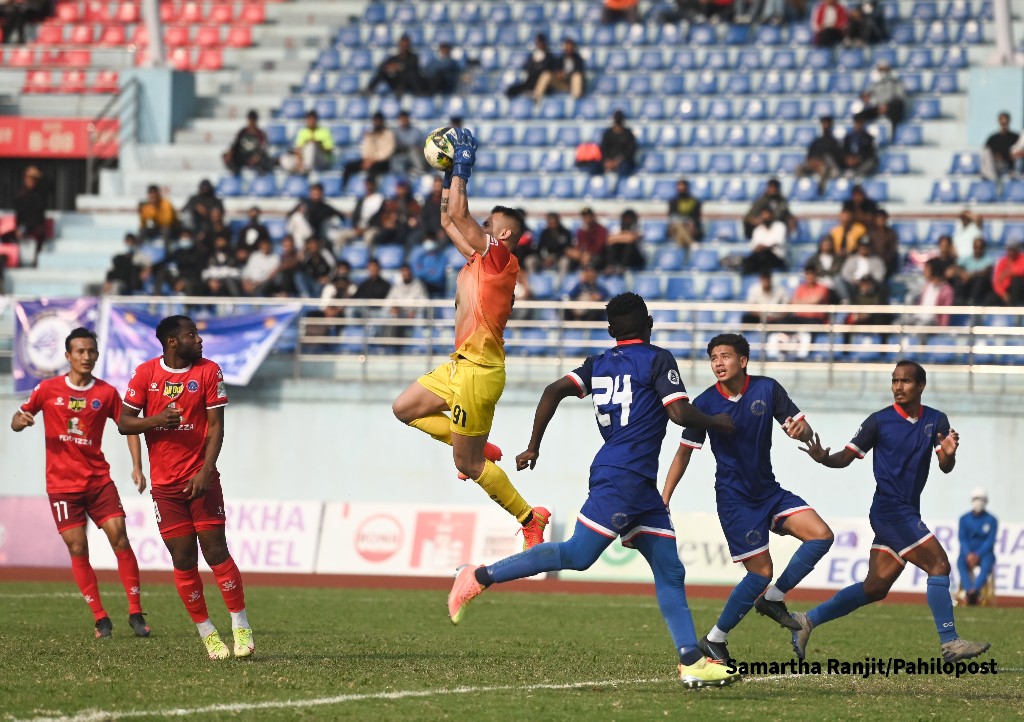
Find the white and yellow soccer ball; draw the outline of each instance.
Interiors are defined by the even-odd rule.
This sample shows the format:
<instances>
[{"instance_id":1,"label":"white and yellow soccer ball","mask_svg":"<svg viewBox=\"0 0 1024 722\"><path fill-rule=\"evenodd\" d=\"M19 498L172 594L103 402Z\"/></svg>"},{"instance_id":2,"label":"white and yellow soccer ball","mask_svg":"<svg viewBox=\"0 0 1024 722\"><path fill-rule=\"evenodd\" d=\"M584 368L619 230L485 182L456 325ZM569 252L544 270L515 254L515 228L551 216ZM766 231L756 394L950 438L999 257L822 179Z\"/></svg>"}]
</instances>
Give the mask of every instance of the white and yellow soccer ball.
<instances>
[{"instance_id":1,"label":"white and yellow soccer ball","mask_svg":"<svg viewBox=\"0 0 1024 722\"><path fill-rule=\"evenodd\" d=\"M450 171L453 166L454 144L454 135L452 127L442 127L434 130L428 135L424 144L424 156L429 165L433 168L440 171Z\"/></svg>"}]
</instances>

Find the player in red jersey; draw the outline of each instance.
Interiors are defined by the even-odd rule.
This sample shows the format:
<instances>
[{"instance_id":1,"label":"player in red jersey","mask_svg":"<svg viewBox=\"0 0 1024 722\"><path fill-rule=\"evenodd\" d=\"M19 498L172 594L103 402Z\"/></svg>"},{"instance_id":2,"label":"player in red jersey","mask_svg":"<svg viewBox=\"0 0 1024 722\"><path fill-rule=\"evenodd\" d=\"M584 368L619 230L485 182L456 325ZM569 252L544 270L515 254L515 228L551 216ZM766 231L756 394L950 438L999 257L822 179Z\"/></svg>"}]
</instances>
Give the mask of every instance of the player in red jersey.
<instances>
[{"instance_id":1,"label":"player in red jersey","mask_svg":"<svg viewBox=\"0 0 1024 722\"><path fill-rule=\"evenodd\" d=\"M228 401L220 366L202 357L202 339L194 322L185 315L165 317L158 325L155 333L163 348L163 355L139 365L131 378L118 425L121 434L145 434L149 457L155 515L163 539L172 559L176 588L202 639L211 659L224 659L231 655L209 618L198 567L198 547L211 568L232 619L235 657L249 657L254 651L253 635L247 619L241 575L229 552L225 536L225 511L219 472L216 467L224 436L224 409Z\"/></svg>"},{"instance_id":2,"label":"player in red jersey","mask_svg":"<svg viewBox=\"0 0 1024 722\"><path fill-rule=\"evenodd\" d=\"M74 579L94 615L96 637L112 637L113 625L101 602L96 575L89 561L86 526L88 517L105 532L117 559L118 571L128 599L130 625L137 636L148 638L150 631L142 612L138 563L126 533L125 516L117 490L110 476L110 468L100 448L106 419L117 419L121 411L121 398L113 387L91 374L99 355L96 334L82 327L73 330L65 340L65 356L70 364L70 373L44 380L35 387L29 399L13 416L10 427L17 433L35 424L35 414L43 412L46 453L46 487L55 523L69 551ZM133 436L128 443L133 462L132 478L140 493L146 488L146 479L141 467L141 443Z\"/></svg>"}]
</instances>

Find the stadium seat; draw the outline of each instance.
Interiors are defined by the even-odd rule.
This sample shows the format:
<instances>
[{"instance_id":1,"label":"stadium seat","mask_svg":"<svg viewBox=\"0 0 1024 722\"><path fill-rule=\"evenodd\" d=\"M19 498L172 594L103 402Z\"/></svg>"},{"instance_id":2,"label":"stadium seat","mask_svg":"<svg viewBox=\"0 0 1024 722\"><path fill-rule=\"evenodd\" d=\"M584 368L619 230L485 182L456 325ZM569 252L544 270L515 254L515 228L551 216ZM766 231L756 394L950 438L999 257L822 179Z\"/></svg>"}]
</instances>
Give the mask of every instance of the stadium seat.
<instances>
[{"instance_id":1,"label":"stadium seat","mask_svg":"<svg viewBox=\"0 0 1024 722\"><path fill-rule=\"evenodd\" d=\"M684 95L686 91L685 86L685 79L682 75L666 74L663 78L661 86L661 94L667 98Z\"/></svg>"},{"instance_id":2,"label":"stadium seat","mask_svg":"<svg viewBox=\"0 0 1024 722\"><path fill-rule=\"evenodd\" d=\"M808 202L819 200L819 196L817 183L812 178L800 178L794 184L789 195L791 200Z\"/></svg>"},{"instance_id":3,"label":"stadium seat","mask_svg":"<svg viewBox=\"0 0 1024 722\"><path fill-rule=\"evenodd\" d=\"M725 220L714 221L707 225L706 234L707 239L718 241L731 242L738 240L736 225L733 221Z\"/></svg>"},{"instance_id":4,"label":"stadium seat","mask_svg":"<svg viewBox=\"0 0 1024 722\"><path fill-rule=\"evenodd\" d=\"M690 191L693 196L703 202L709 201L713 199L713 189L711 180L703 177L697 177L690 180Z\"/></svg>"},{"instance_id":5,"label":"stadium seat","mask_svg":"<svg viewBox=\"0 0 1024 722\"><path fill-rule=\"evenodd\" d=\"M753 91L752 81L749 74L743 73L731 73L727 75L725 84L723 90L724 94L729 96L750 95Z\"/></svg>"},{"instance_id":6,"label":"stadium seat","mask_svg":"<svg viewBox=\"0 0 1024 722\"><path fill-rule=\"evenodd\" d=\"M661 49L655 50L645 50L641 52L638 61L637 68L642 71L649 72L657 72L663 70L665 63Z\"/></svg>"},{"instance_id":7,"label":"stadium seat","mask_svg":"<svg viewBox=\"0 0 1024 722\"><path fill-rule=\"evenodd\" d=\"M39 26L36 38L36 42L42 46L58 46L63 44L64 26L60 25L44 25Z\"/></svg>"},{"instance_id":8,"label":"stadium seat","mask_svg":"<svg viewBox=\"0 0 1024 722\"><path fill-rule=\"evenodd\" d=\"M662 286L662 273L636 273L633 279L633 291L645 299L650 300L660 299L662 295L661 285Z\"/></svg>"},{"instance_id":9,"label":"stadium seat","mask_svg":"<svg viewBox=\"0 0 1024 722\"><path fill-rule=\"evenodd\" d=\"M26 75L25 82L23 88L23 93L40 94L44 94L51 93L55 90L52 72L48 70L30 70Z\"/></svg>"},{"instance_id":10,"label":"stadium seat","mask_svg":"<svg viewBox=\"0 0 1024 722\"><path fill-rule=\"evenodd\" d=\"M767 119L767 110L765 102L759 99L752 99L745 102L739 114L739 118L749 121L760 121Z\"/></svg>"},{"instance_id":11,"label":"stadium seat","mask_svg":"<svg viewBox=\"0 0 1024 722\"><path fill-rule=\"evenodd\" d=\"M517 174L530 172L531 168L531 163L530 154L526 152L517 151L508 153L505 158L504 166L501 170L507 173L513 173Z\"/></svg>"},{"instance_id":12,"label":"stadium seat","mask_svg":"<svg viewBox=\"0 0 1024 722\"><path fill-rule=\"evenodd\" d=\"M651 193L652 200L659 201L669 201L676 197L676 181L669 179L659 179L654 182Z\"/></svg>"},{"instance_id":13,"label":"stadium seat","mask_svg":"<svg viewBox=\"0 0 1024 722\"><path fill-rule=\"evenodd\" d=\"M243 25L257 25L266 22L266 12L264 4L260 2L250 2L244 2L238 17L237 23Z\"/></svg>"},{"instance_id":14,"label":"stadium seat","mask_svg":"<svg viewBox=\"0 0 1024 722\"><path fill-rule=\"evenodd\" d=\"M613 50L608 52L605 60L604 71L612 73L626 73L630 68L629 52L625 50Z\"/></svg>"},{"instance_id":15,"label":"stadium seat","mask_svg":"<svg viewBox=\"0 0 1024 722\"><path fill-rule=\"evenodd\" d=\"M252 28L244 26L234 26L229 28L227 34L224 45L230 48L241 48L250 47L253 43Z\"/></svg>"},{"instance_id":16,"label":"stadium seat","mask_svg":"<svg viewBox=\"0 0 1024 722\"><path fill-rule=\"evenodd\" d=\"M731 276L715 276L708 279L703 296L705 299L713 301L724 301L731 300L734 296L733 280Z\"/></svg>"},{"instance_id":17,"label":"stadium seat","mask_svg":"<svg viewBox=\"0 0 1024 722\"><path fill-rule=\"evenodd\" d=\"M797 56L795 51L790 49L780 49L774 51L771 55L767 67L775 72L797 69Z\"/></svg>"},{"instance_id":18,"label":"stadium seat","mask_svg":"<svg viewBox=\"0 0 1024 722\"><path fill-rule=\"evenodd\" d=\"M734 116L732 102L727 99L717 99L712 101L708 104L706 116L708 120L717 121L731 120Z\"/></svg>"},{"instance_id":19,"label":"stadium seat","mask_svg":"<svg viewBox=\"0 0 1024 722\"><path fill-rule=\"evenodd\" d=\"M747 47L740 50L737 57L736 68L741 71L749 71L762 69L763 65L761 51L756 48Z\"/></svg>"},{"instance_id":20,"label":"stadium seat","mask_svg":"<svg viewBox=\"0 0 1024 722\"><path fill-rule=\"evenodd\" d=\"M700 102L688 100L683 100L678 104L675 115L677 119L690 121L702 119Z\"/></svg>"},{"instance_id":21,"label":"stadium seat","mask_svg":"<svg viewBox=\"0 0 1024 722\"><path fill-rule=\"evenodd\" d=\"M895 230L898 235L900 245L906 247L912 247L918 245L919 241L917 234L917 223L914 221L893 221L890 225Z\"/></svg>"},{"instance_id":22,"label":"stadium seat","mask_svg":"<svg viewBox=\"0 0 1024 722\"><path fill-rule=\"evenodd\" d=\"M959 187L956 182L948 180L943 180L934 182L929 202L934 203L960 203L960 198Z\"/></svg>"},{"instance_id":23,"label":"stadium seat","mask_svg":"<svg viewBox=\"0 0 1024 722\"><path fill-rule=\"evenodd\" d=\"M786 44L788 40L785 35L782 27L766 24L756 26L756 30L755 43L760 46L776 46Z\"/></svg>"},{"instance_id":24,"label":"stadium seat","mask_svg":"<svg viewBox=\"0 0 1024 722\"><path fill-rule=\"evenodd\" d=\"M736 148L744 148L750 145L749 126L745 125L735 125L729 126L722 140L723 144L729 147Z\"/></svg>"},{"instance_id":25,"label":"stadium seat","mask_svg":"<svg viewBox=\"0 0 1024 722\"><path fill-rule=\"evenodd\" d=\"M199 51L194 67L195 70L215 71L223 68L223 56L222 51L218 48L205 48Z\"/></svg>"},{"instance_id":26,"label":"stadium seat","mask_svg":"<svg viewBox=\"0 0 1024 722\"><path fill-rule=\"evenodd\" d=\"M758 90L758 94L764 97L773 96L783 96L786 92L786 88L784 76L779 72L775 70L771 70L764 74Z\"/></svg>"},{"instance_id":27,"label":"stadium seat","mask_svg":"<svg viewBox=\"0 0 1024 722\"><path fill-rule=\"evenodd\" d=\"M744 202L750 200L750 196L746 181L741 178L733 178L726 181L721 188L719 195L719 200L725 202Z\"/></svg>"},{"instance_id":28,"label":"stadium seat","mask_svg":"<svg viewBox=\"0 0 1024 722\"><path fill-rule=\"evenodd\" d=\"M216 186L216 195L230 198L242 195L243 191L242 183L240 178L235 176L223 176L218 179ZM233 231L232 235L235 235Z\"/></svg>"},{"instance_id":29,"label":"stadium seat","mask_svg":"<svg viewBox=\"0 0 1024 722\"><path fill-rule=\"evenodd\" d=\"M947 46L937 65L944 70L959 70L965 68L969 65L969 61L965 47L951 46Z\"/></svg>"},{"instance_id":30,"label":"stadium seat","mask_svg":"<svg viewBox=\"0 0 1024 722\"><path fill-rule=\"evenodd\" d=\"M937 72L932 74L932 81L930 87L929 92L940 95L944 95L953 94L959 92L959 86L956 72Z\"/></svg>"},{"instance_id":31,"label":"stadium seat","mask_svg":"<svg viewBox=\"0 0 1024 722\"><path fill-rule=\"evenodd\" d=\"M630 96L646 96L653 94L653 81L651 75L641 74L633 74L628 78L624 92ZM614 92L606 94L613 95L618 93Z\"/></svg>"},{"instance_id":32,"label":"stadium seat","mask_svg":"<svg viewBox=\"0 0 1024 722\"><path fill-rule=\"evenodd\" d=\"M60 84L56 89L57 92L68 94L82 94L86 92L86 76L84 70L67 70L62 73Z\"/></svg>"},{"instance_id":33,"label":"stadium seat","mask_svg":"<svg viewBox=\"0 0 1024 722\"><path fill-rule=\"evenodd\" d=\"M70 24L75 23L82 19L82 11L79 3L71 3L64 2L56 4L55 11L55 18L62 24Z\"/></svg>"},{"instance_id":34,"label":"stadium seat","mask_svg":"<svg viewBox=\"0 0 1024 722\"><path fill-rule=\"evenodd\" d=\"M807 148L816 138L818 134L818 129L813 126L796 126L793 130L789 144L801 148Z\"/></svg>"},{"instance_id":35,"label":"stadium seat","mask_svg":"<svg viewBox=\"0 0 1024 722\"><path fill-rule=\"evenodd\" d=\"M321 72L315 71L308 73L303 83L302 90L303 93L316 95L326 92L326 76Z\"/></svg>"},{"instance_id":36,"label":"stadium seat","mask_svg":"<svg viewBox=\"0 0 1024 722\"><path fill-rule=\"evenodd\" d=\"M117 93L119 89L119 73L115 70L99 70L96 74L92 85L88 91L97 94L110 94Z\"/></svg>"},{"instance_id":37,"label":"stadium seat","mask_svg":"<svg viewBox=\"0 0 1024 722\"><path fill-rule=\"evenodd\" d=\"M546 194L549 197L557 199L572 199L577 197L574 179L569 177L556 177L551 181Z\"/></svg>"},{"instance_id":38,"label":"stadium seat","mask_svg":"<svg viewBox=\"0 0 1024 722\"><path fill-rule=\"evenodd\" d=\"M815 94L820 93L822 89L818 73L812 70L804 70L799 73L794 89L794 92L805 94Z\"/></svg>"},{"instance_id":39,"label":"stadium seat","mask_svg":"<svg viewBox=\"0 0 1024 722\"><path fill-rule=\"evenodd\" d=\"M332 120L337 117L337 102L332 98L319 98L314 102L313 110L317 113L319 120Z\"/></svg>"},{"instance_id":40,"label":"stadium seat","mask_svg":"<svg viewBox=\"0 0 1024 722\"><path fill-rule=\"evenodd\" d=\"M249 188L249 195L257 197L273 197L277 195L276 181L273 175L262 175L253 179Z\"/></svg>"},{"instance_id":41,"label":"stadium seat","mask_svg":"<svg viewBox=\"0 0 1024 722\"><path fill-rule=\"evenodd\" d=\"M1000 246L1005 246L1010 243L1024 243L1024 222L1017 222L1005 221L1003 225L998 241Z\"/></svg>"},{"instance_id":42,"label":"stadium seat","mask_svg":"<svg viewBox=\"0 0 1024 722\"><path fill-rule=\"evenodd\" d=\"M712 153L708 158L706 172L712 174L731 174L735 172L735 161L732 153Z\"/></svg>"},{"instance_id":43,"label":"stadium seat","mask_svg":"<svg viewBox=\"0 0 1024 722\"><path fill-rule=\"evenodd\" d=\"M909 155L904 153L883 153L880 158L879 173L891 175L905 175L911 173Z\"/></svg>"},{"instance_id":44,"label":"stadium seat","mask_svg":"<svg viewBox=\"0 0 1024 722\"><path fill-rule=\"evenodd\" d=\"M295 175L288 175L285 179L279 190L282 195L294 198L303 198L309 195L309 184L308 180L305 176Z\"/></svg>"},{"instance_id":45,"label":"stadium seat","mask_svg":"<svg viewBox=\"0 0 1024 722\"><path fill-rule=\"evenodd\" d=\"M689 143L693 147L704 148L715 147L717 144L715 127L706 125L698 125L693 128Z\"/></svg>"},{"instance_id":46,"label":"stadium seat","mask_svg":"<svg viewBox=\"0 0 1024 722\"><path fill-rule=\"evenodd\" d=\"M650 219L645 221L642 227L643 233L643 242L657 245L667 240L667 231L668 221L659 219Z\"/></svg>"},{"instance_id":47,"label":"stadium seat","mask_svg":"<svg viewBox=\"0 0 1024 722\"><path fill-rule=\"evenodd\" d=\"M739 172L746 175L764 175L770 172L768 157L767 153L759 152L751 152L743 155L740 167Z\"/></svg>"},{"instance_id":48,"label":"stadium seat","mask_svg":"<svg viewBox=\"0 0 1024 722\"><path fill-rule=\"evenodd\" d=\"M866 194L875 201L881 203L885 203L889 201L888 188L888 182L869 178L864 180L861 184Z\"/></svg>"},{"instance_id":49,"label":"stadium seat","mask_svg":"<svg viewBox=\"0 0 1024 722\"><path fill-rule=\"evenodd\" d=\"M639 119L647 121L656 121L663 120L666 116L665 107L661 98L650 98L643 101L640 106Z\"/></svg>"},{"instance_id":50,"label":"stadium seat","mask_svg":"<svg viewBox=\"0 0 1024 722\"><path fill-rule=\"evenodd\" d=\"M691 252L690 259L690 268L697 271L704 272L711 272L720 270L720 262L718 254L715 250L711 249L698 247Z\"/></svg>"},{"instance_id":51,"label":"stadium seat","mask_svg":"<svg viewBox=\"0 0 1024 722\"><path fill-rule=\"evenodd\" d=\"M703 67L706 70L719 71L732 70L732 64L729 52L723 49L712 49L705 53Z\"/></svg>"},{"instance_id":52,"label":"stadium seat","mask_svg":"<svg viewBox=\"0 0 1024 722\"><path fill-rule=\"evenodd\" d=\"M803 68L817 70L827 70L833 67L833 61L832 50L825 48L812 48L804 56Z\"/></svg>"},{"instance_id":53,"label":"stadium seat","mask_svg":"<svg viewBox=\"0 0 1024 722\"><path fill-rule=\"evenodd\" d=\"M593 120L604 119L604 115L596 99L585 97L576 101L575 108L575 118L582 120Z\"/></svg>"},{"instance_id":54,"label":"stadium seat","mask_svg":"<svg viewBox=\"0 0 1024 722\"><path fill-rule=\"evenodd\" d=\"M496 170L498 166L497 153L493 151L478 151L477 158L475 165L475 169L486 172L491 172Z\"/></svg>"},{"instance_id":55,"label":"stadium seat","mask_svg":"<svg viewBox=\"0 0 1024 722\"><path fill-rule=\"evenodd\" d=\"M692 175L700 172L700 155L693 152L680 152L676 157L672 170L676 175Z\"/></svg>"},{"instance_id":56,"label":"stadium seat","mask_svg":"<svg viewBox=\"0 0 1024 722\"><path fill-rule=\"evenodd\" d=\"M717 34L714 26L707 24L695 24L690 28L689 44L695 46L713 46L717 44Z\"/></svg>"},{"instance_id":57,"label":"stadium seat","mask_svg":"<svg viewBox=\"0 0 1024 722\"><path fill-rule=\"evenodd\" d=\"M743 46L748 44L750 36L750 26L734 24L731 24L726 27L726 32L724 41L727 46Z\"/></svg>"},{"instance_id":58,"label":"stadium seat","mask_svg":"<svg viewBox=\"0 0 1024 722\"><path fill-rule=\"evenodd\" d=\"M1018 180L1010 180L1003 185L1001 200L1005 202L1019 204L1024 202L1024 181Z\"/></svg>"},{"instance_id":59,"label":"stadium seat","mask_svg":"<svg viewBox=\"0 0 1024 722\"><path fill-rule=\"evenodd\" d=\"M635 201L646 200L645 190L643 181L640 177L632 176L621 181L617 189L617 194L621 199Z\"/></svg>"},{"instance_id":60,"label":"stadium seat","mask_svg":"<svg viewBox=\"0 0 1024 722\"><path fill-rule=\"evenodd\" d=\"M957 38L957 42L961 44L980 44L984 42L984 33L981 25L975 20L969 20L961 25Z\"/></svg>"},{"instance_id":61,"label":"stadium seat","mask_svg":"<svg viewBox=\"0 0 1024 722\"><path fill-rule=\"evenodd\" d=\"M665 288L665 298L669 300L695 300L697 296L694 280L692 276L686 276L674 275L668 277Z\"/></svg>"},{"instance_id":62,"label":"stadium seat","mask_svg":"<svg viewBox=\"0 0 1024 722\"><path fill-rule=\"evenodd\" d=\"M560 147L567 147L575 149L581 141L580 127L576 125L566 125L562 124L557 130L554 138L553 145Z\"/></svg>"},{"instance_id":63,"label":"stadium seat","mask_svg":"<svg viewBox=\"0 0 1024 722\"><path fill-rule=\"evenodd\" d=\"M694 92L700 95L718 95L718 75L711 71L705 71L698 75Z\"/></svg>"},{"instance_id":64,"label":"stadium seat","mask_svg":"<svg viewBox=\"0 0 1024 722\"><path fill-rule=\"evenodd\" d=\"M937 221L930 224L925 246L935 246L941 236L952 236L955 232L956 228L956 224L952 222Z\"/></svg>"},{"instance_id":65,"label":"stadium seat","mask_svg":"<svg viewBox=\"0 0 1024 722\"><path fill-rule=\"evenodd\" d=\"M965 200L970 203L992 203L996 202L998 194L996 185L994 182L986 180L978 180L970 182L967 192Z\"/></svg>"},{"instance_id":66,"label":"stadium seat","mask_svg":"<svg viewBox=\"0 0 1024 722\"><path fill-rule=\"evenodd\" d=\"M923 131L922 126L916 125L901 124L897 127L893 142L895 145L904 146L920 146L924 144Z\"/></svg>"},{"instance_id":67,"label":"stadium seat","mask_svg":"<svg viewBox=\"0 0 1024 722\"><path fill-rule=\"evenodd\" d=\"M583 196L587 199L595 199L600 200L608 198L611 194L607 178L603 175L596 175L586 179L583 190Z\"/></svg>"},{"instance_id":68,"label":"stadium seat","mask_svg":"<svg viewBox=\"0 0 1024 722\"><path fill-rule=\"evenodd\" d=\"M644 153L641 165L642 170L646 173L650 173L659 174L667 172L669 168L666 162L665 154L657 151L648 151Z\"/></svg>"},{"instance_id":69,"label":"stadium seat","mask_svg":"<svg viewBox=\"0 0 1024 722\"><path fill-rule=\"evenodd\" d=\"M676 72L694 70L698 68L697 55L693 50L687 49L683 50L677 50L673 52L669 65L669 69Z\"/></svg>"},{"instance_id":70,"label":"stadium seat","mask_svg":"<svg viewBox=\"0 0 1024 722\"><path fill-rule=\"evenodd\" d=\"M950 41L950 34L944 22L940 21L934 21L928 25L922 38L922 42L932 45L943 46L947 45Z\"/></svg>"}]
</instances>

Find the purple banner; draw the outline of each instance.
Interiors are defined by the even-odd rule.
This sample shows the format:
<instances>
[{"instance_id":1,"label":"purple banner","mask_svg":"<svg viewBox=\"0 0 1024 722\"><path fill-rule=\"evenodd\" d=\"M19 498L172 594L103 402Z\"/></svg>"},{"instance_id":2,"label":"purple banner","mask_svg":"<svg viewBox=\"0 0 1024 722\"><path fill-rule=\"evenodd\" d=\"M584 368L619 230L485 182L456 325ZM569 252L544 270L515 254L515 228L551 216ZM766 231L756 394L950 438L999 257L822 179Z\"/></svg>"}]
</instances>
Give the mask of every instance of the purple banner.
<instances>
[{"instance_id":1,"label":"purple banner","mask_svg":"<svg viewBox=\"0 0 1024 722\"><path fill-rule=\"evenodd\" d=\"M44 497L0 497L0 566L55 567L69 567L68 551L55 526L48 499Z\"/></svg>"},{"instance_id":2,"label":"purple banner","mask_svg":"<svg viewBox=\"0 0 1024 722\"><path fill-rule=\"evenodd\" d=\"M97 314L97 300L93 298L67 299L44 299L37 301L20 301L15 304L15 321L13 371L15 393L28 393L41 380L67 371L69 367L66 361L64 343L66 337L75 328L81 326L91 329L95 329Z\"/></svg>"}]
</instances>

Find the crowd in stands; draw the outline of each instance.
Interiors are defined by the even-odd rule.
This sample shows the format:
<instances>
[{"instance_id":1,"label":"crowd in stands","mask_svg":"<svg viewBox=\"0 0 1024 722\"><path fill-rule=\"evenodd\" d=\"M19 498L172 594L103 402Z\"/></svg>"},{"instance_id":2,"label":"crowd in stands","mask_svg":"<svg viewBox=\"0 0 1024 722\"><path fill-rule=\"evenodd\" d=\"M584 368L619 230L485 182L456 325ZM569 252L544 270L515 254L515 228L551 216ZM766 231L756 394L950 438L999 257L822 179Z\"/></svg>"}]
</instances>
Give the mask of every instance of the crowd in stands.
<instances>
[{"instance_id":1,"label":"crowd in stands","mask_svg":"<svg viewBox=\"0 0 1024 722\"><path fill-rule=\"evenodd\" d=\"M0 40L4 43L17 43L22 44L26 42L26 27L40 22L54 14L54 0L0 0Z\"/></svg>"}]
</instances>

